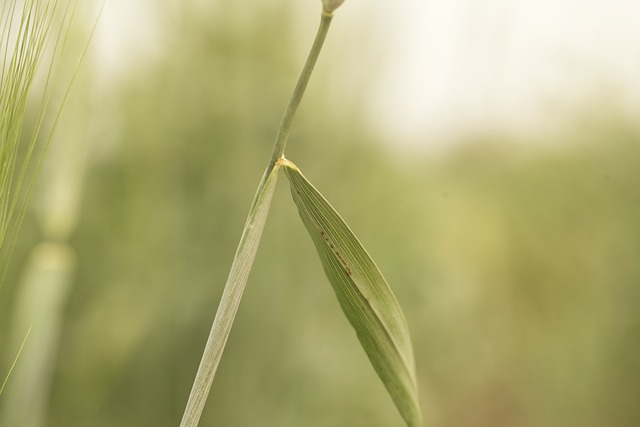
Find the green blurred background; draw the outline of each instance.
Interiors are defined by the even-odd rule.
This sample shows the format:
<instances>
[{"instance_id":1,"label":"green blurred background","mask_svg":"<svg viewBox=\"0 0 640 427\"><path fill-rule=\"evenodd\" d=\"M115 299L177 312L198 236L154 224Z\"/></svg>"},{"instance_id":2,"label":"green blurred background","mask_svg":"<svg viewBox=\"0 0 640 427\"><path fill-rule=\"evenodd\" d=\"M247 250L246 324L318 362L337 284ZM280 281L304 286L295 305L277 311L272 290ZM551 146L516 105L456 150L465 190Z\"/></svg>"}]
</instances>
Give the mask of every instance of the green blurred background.
<instances>
[{"instance_id":1,"label":"green blurred background","mask_svg":"<svg viewBox=\"0 0 640 427\"><path fill-rule=\"evenodd\" d=\"M374 32L370 40L362 19L351 33L345 31L353 17L368 12L354 1L337 18L296 122L287 153L342 214L380 265L405 311L414 339L425 425L441 427L574 426L639 426L640 418L640 121L620 108L614 95L593 99L561 117L563 125L527 133L493 127L449 136L446 147L425 133L419 145L390 140L363 113L380 64L393 71L393 55L385 56L384 37ZM35 327L0 403L0 413L12 402L15 426L178 426L254 190L268 159L275 130L315 30L320 2L190 2L148 10L139 5L123 21L141 21L135 41L148 32L137 12L152 14L157 26L145 60L107 70L95 51L88 57L47 160L0 299L0 373L8 370L28 326ZM280 183L257 259L201 423L205 426L401 426L401 420L343 316L293 204L284 176ZM70 250L53 256L70 263L72 274L60 288L43 338L36 300L51 301L44 281L26 296L30 258L43 240ZM37 388L39 406L20 398L17 410L11 396L20 394L20 364L29 364L41 344L50 351ZM17 421L21 413L39 412L38 421ZM88 28L77 35L80 44Z\"/></svg>"}]
</instances>

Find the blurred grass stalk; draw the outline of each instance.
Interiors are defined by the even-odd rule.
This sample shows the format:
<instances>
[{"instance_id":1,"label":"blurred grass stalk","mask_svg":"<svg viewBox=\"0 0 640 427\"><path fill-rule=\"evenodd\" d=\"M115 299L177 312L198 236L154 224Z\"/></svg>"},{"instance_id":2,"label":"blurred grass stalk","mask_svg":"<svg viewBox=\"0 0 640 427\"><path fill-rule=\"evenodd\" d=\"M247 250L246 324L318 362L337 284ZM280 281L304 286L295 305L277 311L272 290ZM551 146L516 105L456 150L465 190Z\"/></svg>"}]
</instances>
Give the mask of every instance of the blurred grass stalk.
<instances>
[{"instance_id":1,"label":"blurred grass stalk","mask_svg":"<svg viewBox=\"0 0 640 427\"><path fill-rule=\"evenodd\" d=\"M26 209L66 101L93 32L88 36L74 68L65 73L62 67L78 4L78 0L62 1L26 0L22 3L12 0L3 4L1 12L1 51L3 60L0 84L1 102L1 196L0 265L3 281ZM83 139L68 132L53 149L54 160L44 172L48 177L43 183L39 223L44 239L31 252L18 287L12 313L8 344L2 349L8 352L20 349L20 357L0 401L0 425L34 427L43 426L66 303L76 265L75 251L66 243L76 226L86 160ZM84 108L77 108L75 117L82 117ZM23 136L27 128L33 129L28 137ZM64 74L64 82L59 84L60 74Z\"/></svg>"},{"instance_id":2,"label":"blurred grass stalk","mask_svg":"<svg viewBox=\"0 0 640 427\"><path fill-rule=\"evenodd\" d=\"M9 341L10 348L18 348L26 332L32 329L21 355L2 398L0 425L12 426L35 427L42 426L46 418L46 408L52 383L53 371L63 319L63 313L76 263L74 251L64 243L39 243L32 251L20 284L19 294L13 306L12 326Z\"/></svg>"},{"instance_id":3,"label":"blurred grass stalk","mask_svg":"<svg viewBox=\"0 0 640 427\"><path fill-rule=\"evenodd\" d=\"M57 134L56 144L52 144L48 154L48 161L42 171L42 181L34 198L34 206L37 210L37 218L43 238L32 250L24 269L16 300L12 308L10 346L15 349L26 331L31 331L12 376L6 395L0 425L38 427L45 425L47 408L63 325L64 312L77 266L75 250L67 243L77 225L87 159L87 148L83 138L84 130L81 126L62 127ZM86 110L80 105L74 104L67 106L74 118L81 118Z\"/></svg>"}]
</instances>

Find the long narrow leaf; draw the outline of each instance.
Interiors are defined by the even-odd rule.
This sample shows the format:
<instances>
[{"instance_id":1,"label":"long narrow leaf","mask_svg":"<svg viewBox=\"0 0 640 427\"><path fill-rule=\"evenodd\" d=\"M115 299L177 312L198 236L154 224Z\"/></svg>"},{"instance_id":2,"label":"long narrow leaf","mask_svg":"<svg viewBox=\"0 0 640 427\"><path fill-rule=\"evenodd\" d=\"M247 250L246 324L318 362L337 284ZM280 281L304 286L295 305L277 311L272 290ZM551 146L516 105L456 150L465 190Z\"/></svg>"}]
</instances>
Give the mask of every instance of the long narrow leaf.
<instances>
[{"instance_id":1,"label":"long narrow leaf","mask_svg":"<svg viewBox=\"0 0 640 427\"><path fill-rule=\"evenodd\" d=\"M407 324L398 302L379 269L360 242L337 212L289 160L281 160L291 185L291 192L301 218L317 249L325 272L336 294L342 309L355 331L375 370L383 382L400 413L409 427L421 426L421 417L413 351Z\"/></svg>"},{"instance_id":2,"label":"long narrow leaf","mask_svg":"<svg viewBox=\"0 0 640 427\"><path fill-rule=\"evenodd\" d=\"M265 173L254 197L231 268L205 348L180 425L182 427L196 427L198 424L235 318L257 251L266 222L277 181L278 173L280 166L270 164Z\"/></svg>"}]
</instances>

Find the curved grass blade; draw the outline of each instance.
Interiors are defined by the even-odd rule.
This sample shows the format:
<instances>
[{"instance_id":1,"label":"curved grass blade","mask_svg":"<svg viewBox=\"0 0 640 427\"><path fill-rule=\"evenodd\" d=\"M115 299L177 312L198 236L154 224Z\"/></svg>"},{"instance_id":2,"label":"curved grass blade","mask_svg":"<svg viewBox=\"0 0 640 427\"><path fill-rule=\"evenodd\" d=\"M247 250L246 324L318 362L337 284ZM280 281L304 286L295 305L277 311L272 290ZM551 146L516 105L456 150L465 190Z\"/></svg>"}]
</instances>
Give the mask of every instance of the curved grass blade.
<instances>
[{"instance_id":1,"label":"curved grass blade","mask_svg":"<svg viewBox=\"0 0 640 427\"><path fill-rule=\"evenodd\" d=\"M281 162L290 181L292 195L302 220L316 247L325 272L335 292L343 311L356 332L361 344L407 425L411 427L421 426L421 420L414 357L407 323L396 298L373 260L342 218L328 202L312 185L292 162L282 158Z\"/></svg>"}]
</instances>

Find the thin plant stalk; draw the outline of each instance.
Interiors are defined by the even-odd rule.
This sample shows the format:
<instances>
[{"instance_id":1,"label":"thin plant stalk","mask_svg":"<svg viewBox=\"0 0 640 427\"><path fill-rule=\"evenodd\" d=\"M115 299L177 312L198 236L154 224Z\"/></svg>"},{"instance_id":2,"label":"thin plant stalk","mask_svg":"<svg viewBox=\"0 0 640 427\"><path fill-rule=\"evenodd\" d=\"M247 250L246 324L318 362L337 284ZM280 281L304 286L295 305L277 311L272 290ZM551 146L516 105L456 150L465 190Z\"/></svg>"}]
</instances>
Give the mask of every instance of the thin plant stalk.
<instances>
[{"instance_id":1,"label":"thin plant stalk","mask_svg":"<svg viewBox=\"0 0 640 427\"><path fill-rule=\"evenodd\" d=\"M319 27L311 49L280 123L271 157L254 197L221 299L204 351L180 426L185 427L194 427L198 425L203 410L218 366L243 294L265 224L276 185L277 177L280 167L279 159L283 157L295 113L299 106L328 32L333 14L323 10Z\"/></svg>"}]
</instances>

